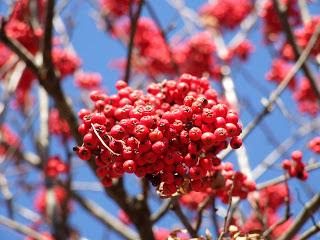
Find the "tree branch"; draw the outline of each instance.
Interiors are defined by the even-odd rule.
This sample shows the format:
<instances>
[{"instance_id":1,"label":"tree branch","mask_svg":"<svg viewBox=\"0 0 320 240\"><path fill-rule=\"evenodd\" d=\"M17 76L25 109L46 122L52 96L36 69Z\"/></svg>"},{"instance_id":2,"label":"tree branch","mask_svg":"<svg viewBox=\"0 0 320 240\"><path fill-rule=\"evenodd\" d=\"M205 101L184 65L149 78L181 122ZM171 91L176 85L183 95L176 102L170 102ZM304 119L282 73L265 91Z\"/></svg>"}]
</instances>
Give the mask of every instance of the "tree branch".
<instances>
[{"instance_id":1,"label":"tree branch","mask_svg":"<svg viewBox=\"0 0 320 240\"><path fill-rule=\"evenodd\" d=\"M290 227L282 236L280 236L279 240L288 240L293 239L293 238L298 232L309 218L311 217L312 213L316 212L320 207L320 193L318 193L308 202L306 203L305 207L299 214L296 218L292 225Z\"/></svg>"},{"instance_id":2,"label":"tree branch","mask_svg":"<svg viewBox=\"0 0 320 240\"><path fill-rule=\"evenodd\" d=\"M111 215L98 205L91 201L83 198L77 193L73 191L71 193L72 196L77 202L79 204L86 210L94 217L100 221L104 225L109 227L126 239L131 240L133 240L138 239L138 235L131 229L116 218Z\"/></svg>"},{"instance_id":3,"label":"tree branch","mask_svg":"<svg viewBox=\"0 0 320 240\"><path fill-rule=\"evenodd\" d=\"M140 0L138 8L134 15L130 17L130 35L128 47L127 56L127 62L125 72L124 82L129 83L130 79L131 70L132 56L134 45L134 39L138 23L139 18L142 11L142 7L144 3L144 0ZM133 3L131 3L130 6L131 11L130 12L132 11Z\"/></svg>"},{"instance_id":4,"label":"tree branch","mask_svg":"<svg viewBox=\"0 0 320 240\"><path fill-rule=\"evenodd\" d=\"M31 228L28 227L22 224L10 219L0 215L0 224L4 225L22 234L33 238L37 240L45 240L48 239L41 234Z\"/></svg>"}]
</instances>

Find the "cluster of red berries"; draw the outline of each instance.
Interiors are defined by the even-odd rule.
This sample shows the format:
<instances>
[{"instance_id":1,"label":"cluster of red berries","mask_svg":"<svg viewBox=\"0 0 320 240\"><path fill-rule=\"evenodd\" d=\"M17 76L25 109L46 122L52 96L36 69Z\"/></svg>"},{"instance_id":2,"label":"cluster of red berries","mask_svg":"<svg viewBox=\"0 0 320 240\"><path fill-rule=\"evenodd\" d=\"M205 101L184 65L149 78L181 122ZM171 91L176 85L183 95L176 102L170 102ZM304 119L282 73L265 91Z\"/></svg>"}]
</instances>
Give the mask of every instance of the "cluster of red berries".
<instances>
[{"instance_id":1,"label":"cluster of red berries","mask_svg":"<svg viewBox=\"0 0 320 240\"><path fill-rule=\"evenodd\" d=\"M99 3L100 6L103 13L114 19L115 19L128 14L129 12L129 8L130 4L136 4L141 0L100 0Z\"/></svg>"},{"instance_id":2,"label":"cluster of red berries","mask_svg":"<svg viewBox=\"0 0 320 240\"><path fill-rule=\"evenodd\" d=\"M318 136L314 138L309 141L308 145L309 149L312 149L310 150L317 154L320 154L320 136Z\"/></svg>"},{"instance_id":3,"label":"cluster of red berries","mask_svg":"<svg viewBox=\"0 0 320 240\"><path fill-rule=\"evenodd\" d=\"M174 55L175 60L178 65L181 72L185 72L193 75L201 78L204 74L208 74L210 76L214 76L213 70L214 66L214 54L216 49L213 41L211 36L209 32L203 32L196 34L189 39L179 45L175 48Z\"/></svg>"},{"instance_id":4,"label":"cluster of red berries","mask_svg":"<svg viewBox=\"0 0 320 240\"><path fill-rule=\"evenodd\" d=\"M294 93L293 97L297 102L299 111L303 113L307 113L311 115L311 116L315 116L319 113L320 109L320 107L317 100L317 97L312 86L310 82L306 77L302 77L300 80L299 86Z\"/></svg>"},{"instance_id":5,"label":"cluster of red berries","mask_svg":"<svg viewBox=\"0 0 320 240\"><path fill-rule=\"evenodd\" d=\"M226 204L228 204L229 199L230 197L230 193L229 193L231 190L231 195L235 197L239 197L241 199L246 199L249 193L256 190L256 184L252 181L248 179L246 175L233 169L233 165L231 163L227 162L221 166L222 170L221 175L222 175L224 180L224 184L222 186L214 187L211 190L214 195L219 196L222 202Z\"/></svg>"},{"instance_id":6,"label":"cluster of red berries","mask_svg":"<svg viewBox=\"0 0 320 240\"><path fill-rule=\"evenodd\" d=\"M238 44L234 47L228 49L228 53L224 60L228 62L235 58L239 58L240 60L245 61L247 60L250 54L254 49L254 47L250 41L249 40L245 40Z\"/></svg>"},{"instance_id":7,"label":"cluster of red berries","mask_svg":"<svg viewBox=\"0 0 320 240\"><path fill-rule=\"evenodd\" d=\"M211 22L210 25L214 27L230 29L233 29L238 26L245 17L251 12L252 8L252 4L250 0L241 0L237 1L237 5L233 0L218 0L211 3L207 3L202 6L199 11L200 15L204 20L206 22Z\"/></svg>"},{"instance_id":8,"label":"cluster of red berries","mask_svg":"<svg viewBox=\"0 0 320 240\"><path fill-rule=\"evenodd\" d=\"M165 196L169 196L186 188L196 191L202 191L212 184L213 174L221 161L215 155L230 145L234 149L241 147L242 141L239 136L242 130L237 113L226 105L219 102L217 92L211 88L208 80L204 78L198 78L184 73L177 81L171 80L151 84L147 89L148 93L144 94L142 90L134 90L123 81L117 81L118 94L109 96L101 92L93 91L90 96L95 106L94 111L82 110L78 114L82 121L78 129L83 138L83 145L75 148L80 158L88 161L93 154L95 158L96 172L105 186L111 186L113 178L121 177L125 172L134 174L139 177L146 177Z\"/></svg>"},{"instance_id":9,"label":"cluster of red berries","mask_svg":"<svg viewBox=\"0 0 320 240\"><path fill-rule=\"evenodd\" d=\"M55 178L59 176L59 174L67 173L69 170L68 166L61 160L59 156L54 156L49 158L48 159L48 160L44 171L46 176L48 176L52 178Z\"/></svg>"},{"instance_id":10,"label":"cluster of red berries","mask_svg":"<svg viewBox=\"0 0 320 240\"><path fill-rule=\"evenodd\" d=\"M54 108L50 110L49 119L49 130L50 134L60 136L62 137L62 141L65 142L71 137L70 129L68 124L66 120L61 118L58 110Z\"/></svg>"},{"instance_id":11,"label":"cluster of red berries","mask_svg":"<svg viewBox=\"0 0 320 240\"><path fill-rule=\"evenodd\" d=\"M99 73L90 73L80 72L75 74L75 85L83 89L89 90L98 89L100 88L102 77Z\"/></svg>"},{"instance_id":12,"label":"cluster of red berries","mask_svg":"<svg viewBox=\"0 0 320 240\"><path fill-rule=\"evenodd\" d=\"M179 202L184 206L191 210L197 210L200 204L205 200L208 195L208 194L203 192L199 192L191 191L190 193L183 195L179 198Z\"/></svg>"},{"instance_id":13,"label":"cluster of red berries","mask_svg":"<svg viewBox=\"0 0 320 240\"><path fill-rule=\"evenodd\" d=\"M135 36L134 41L134 45L137 50L133 52L133 57L132 66L135 71L139 73L144 73L152 77L163 74L173 74L175 70L174 67L173 59L171 59L174 54L170 57L170 46L166 43L160 30L154 22L154 21L149 18L145 17L141 17L138 22ZM129 40L130 26L130 22L128 18L127 20L114 25L114 35L119 38Z\"/></svg>"},{"instance_id":14,"label":"cluster of red berries","mask_svg":"<svg viewBox=\"0 0 320 240\"><path fill-rule=\"evenodd\" d=\"M269 81L274 82L278 84L285 78L290 71L292 67L292 64L291 64L286 61L282 59L275 59L272 61L272 65L270 70L266 75L266 79ZM295 78L290 81L289 86L292 89L294 89L296 85L296 80Z\"/></svg>"},{"instance_id":15,"label":"cluster of red berries","mask_svg":"<svg viewBox=\"0 0 320 240\"><path fill-rule=\"evenodd\" d=\"M303 154L301 153L303 152L296 150L298 151L293 151L291 155L291 160L285 159L284 161L283 159L282 165L283 169L285 169L291 177L296 177L299 179L304 181L305 180L308 178L308 173L305 169L305 165L302 161Z\"/></svg>"},{"instance_id":16,"label":"cluster of red berries","mask_svg":"<svg viewBox=\"0 0 320 240\"><path fill-rule=\"evenodd\" d=\"M302 48L300 49L305 49L307 45L315 31L317 26L320 24L320 17L313 17L312 19L305 24L303 28L299 28L294 31L295 38L297 39L297 44ZM284 42L281 53L287 59L293 61L295 60L295 55L291 45L287 42ZM311 55L315 57L316 56L320 53L320 40L317 40L313 47L311 51Z\"/></svg>"},{"instance_id":17,"label":"cluster of red berries","mask_svg":"<svg viewBox=\"0 0 320 240\"><path fill-rule=\"evenodd\" d=\"M9 147L18 148L20 144L20 139L18 135L12 131L10 127L7 125L4 124L0 126L0 131L1 139L3 143L0 143L0 156L1 156L5 155ZM4 143L6 144L3 144Z\"/></svg>"},{"instance_id":18,"label":"cluster of red berries","mask_svg":"<svg viewBox=\"0 0 320 240\"><path fill-rule=\"evenodd\" d=\"M264 3L263 8L261 13L261 17L263 20L263 31L266 44L267 43L273 42L277 40L279 34L282 30L282 25L275 7L272 0L266 0ZM281 0L280 2L286 6L286 16L291 26L296 26L300 24L301 22L300 12L296 0Z\"/></svg>"},{"instance_id":19,"label":"cluster of red berries","mask_svg":"<svg viewBox=\"0 0 320 240\"><path fill-rule=\"evenodd\" d=\"M79 67L80 69L81 61L77 55L73 52L67 49L62 49L57 47L52 50L52 60L54 65L59 72L60 73L60 77L61 79L67 76L68 75L72 75Z\"/></svg>"},{"instance_id":20,"label":"cluster of red berries","mask_svg":"<svg viewBox=\"0 0 320 240\"><path fill-rule=\"evenodd\" d=\"M261 211L272 211L277 212L281 206L285 204L286 200L289 196L287 186L284 184L275 184L277 185L272 185L265 188L259 192L259 200L257 203L258 206Z\"/></svg>"}]
</instances>

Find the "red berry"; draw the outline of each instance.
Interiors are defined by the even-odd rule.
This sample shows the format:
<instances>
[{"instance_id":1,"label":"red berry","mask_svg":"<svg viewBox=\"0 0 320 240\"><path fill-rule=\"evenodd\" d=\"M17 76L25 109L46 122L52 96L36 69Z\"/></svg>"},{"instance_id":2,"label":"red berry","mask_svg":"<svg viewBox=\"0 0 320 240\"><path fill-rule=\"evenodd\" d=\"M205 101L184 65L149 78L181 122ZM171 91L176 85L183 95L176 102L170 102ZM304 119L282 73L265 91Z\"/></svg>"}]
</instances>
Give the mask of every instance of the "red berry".
<instances>
[{"instance_id":1,"label":"red berry","mask_svg":"<svg viewBox=\"0 0 320 240\"><path fill-rule=\"evenodd\" d=\"M128 173L134 173L136 170L136 163L132 160L126 160L123 164L123 170Z\"/></svg>"},{"instance_id":2,"label":"red berry","mask_svg":"<svg viewBox=\"0 0 320 240\"><path fill-rule=\"evenodd\" d=\"M189 132L189 137L191 141L197 141L201 139L202 133L201 129L197 127L194 127L190 129Z\"/></svg>"},{"instance_id":3,"label":"red berry","mask_svg":"<svg viewBox=\"0 0 320 240\"><path fill-rule=\"evenodd\" d=\"M240 148L242 145L242 139L239 137L233 137L230 142L230 144L231 148L236 149Z\"/></svg>"}]
</instances>

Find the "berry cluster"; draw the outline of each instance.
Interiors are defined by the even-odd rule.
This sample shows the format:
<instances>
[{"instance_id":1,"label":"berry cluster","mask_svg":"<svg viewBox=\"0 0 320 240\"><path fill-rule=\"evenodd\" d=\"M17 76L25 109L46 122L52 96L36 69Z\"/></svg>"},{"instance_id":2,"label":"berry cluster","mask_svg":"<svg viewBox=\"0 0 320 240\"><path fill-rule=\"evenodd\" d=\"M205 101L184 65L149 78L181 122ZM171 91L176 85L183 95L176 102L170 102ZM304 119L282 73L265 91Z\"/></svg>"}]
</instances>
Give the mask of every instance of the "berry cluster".
<instances>
[{"instance_id":1,"label":"berry cluster","mask_svg":"<svg viewBox=\"0 0 320 240\"><path fill-rule=\"evenodd\" d=\"M90 73L80 72L75 74L75 85L83 89L89 90L98 89L100 88L102 77L99 73Z\"/></svg>"},{"instance_id":2,"label":"berry cluster","mask_svg":"<svg viewBox=\"0 0 320 240\"><path fill-rule=\"evenodd\" d=\"M113 178L121 177L125 172L134 174L139 177L145 177L165 196L170 196L177 192L183 192L187 190L202 191L211 186L214 174L219 170L220 160L215 155L229 145L235 149L241 147L242 142L239 136L242 130L237 113L226 105L219 102L216 91L211 88L208 80L184 74L177 81L169 80L157 84L153 83L147 89L148 93L144 94L141 90L134 90L121 80L116 83L118 94L109 96L103 93L95 91L90 95L95 107L93 111L81 110L78 114L82 121L78 129L83 138L83 145L74 149L82 160L89 160L92 154L95 158L96 172L105 186L111 186Z\"/></svg>"},{"instance_id":3,"label":"berry cluster","mask_svg":"<svg viewBox=\"0 0 320 240\"><path fill-rule=\"evenodd\" d=\"M49 119L49 130L50 134L60 136L62 137L62 141L65 142L71 137L70 129L68 124L66 120L61 118L58 110L54 108L50 110Z\"/></svg>"},{"instance_id":4,"label":"berry cluster","mask_svg":"<svg viewBox=\"0 0 320 240\"><path fill-rule=\"evenodd\" d=\"M139 73L144 73L152 77L162 74L171 74L175 71L172 58L170 55L170 46L166 43L160 30L154 22L150 19L146 17L141 17L138 22L135 36L134 41L134 45L137 50L133 52L133 59L132 66L135 71ZM114 25L114 34L117 38L128 40L130 31L130 22L128 18L127 20Z\"/></svg>"},{"instance_id":5,"label":"berry cluster","mask_svg":"<svg viewBox=\"0 0 320 240\"><path fill-rule=\"evenodd\" d=\"M261 17L263 20L263 30L266 43L274 42L274 41L278 39L278 35L282 30L282 26L276 10L273 4L273 0L268 0L264 2L263 8L261 13ZM296 26L300 24L301 23L301 19L299 9L296 0L281 0L281 4L284 4L286 7L286 16L291 26Z\"/></svg>"},{"instance_id":6,"label":"berry cluster","mask_svg":"<svg viewBox=\"0 0 320 240\"><path fill-rule=\"evenodd\" d=\"M308 173L309 172L305 171L305 165L302 161L303 154L301 153L303 152L296 150L298 151L293 151L291 155L291 160L285 159L282 163L282 168L289 172L290 177L296 177L299 179L304 181L305 180L308 178Z\"/></svg>"},{"instance_id":7,"label":"berry cluster","mask_svg":"<svg viewBox=\"0 0 320 240\"><path fill-rule=\"evenodd\" d=\"M59 72L60 74L60 78L64 78L68 75L72 75L80 66L81 65L81 61L75 53L69 50L65 49L57 48L57 47L53 49L52 54L52 60L54 65Z\"/></svg>"},{"instance_id":8,"label":"berry cluster","mask_svg":"<svg viewBox=\"0 0 320 240\"><path fill-rule=\"evenodd\" d=\"M302 48L300 49L305 49L307 45L315 31L318 24L319 26L320 22L320 17L313 17L312 19L305 24L303 28L301 28L295 29L294 33L296 40L297 38L297 44ZM295 60L295 55L291 45L287 42L284 42L281 53L287 59L293 61ZM317 40L313 47L311 51L311 55L314 57L318 55L320 52L320 40Z\"/></svg>"},{"instance_id":9,"label":"berry cluster","mask_svg":"<svg viewBox=\"0 0 320 240\"><path fill-rule=\"evenodd\" d=\"M204 74L208 74L213 77L214 60L215 46L211 36L209 32L202 32L197 34L196 34L186 41L182 43L175 48L174 55L175 60L178 65L181 72L185 72L196 76L201 78Z\"/></svg>"},{"instance_id":10,"label":"berry cluster","mask_svg":"<svg viewBox=\"0 0 320 240\"><path fill-rule=\"evenodd\" d=\"M46 176L48 176L52 178L55 178L59 176L59 174L67 173L68 171L69 170L67 165L61 160L59 156L55 156L48 158L48 160L44 171Z\"/></svg>"},{"instance_id":11,"label":"berry cluster","mask_svg":"<svg viewBox=\"0 0 320 240\"><path fill-rule=\"evenodd\" d=\"M228 62L235 58L235 57L240 59L242 61L246 61L248 58L250 54L254 49L254 47L250 41L249 40L245 40L235 46L228 49L228 53L224 60Z\"/></svg>"},{"instance_id":12,"label":"berry cluster","mask_svg":"<svg viewBox=\"0 0 320 240\"><path fill-rule=\"evenodd\" d=\"M292 65L286 61L282 59L275 59L272 61L272 65L270 71L266 74L266 78L268 81L275 82L279 84L287 75L290 71L292 67ZM296 84L296 82L295 78L290 81L289 86L292 89L294 89Z\"/></svg>"},{"instance_id":13,"label":"berry cluster","mask_svg":"<svg viewBox=\"0 0 320 240\"><path fill-rule=\"evenodd\" d=\"M191 191L190 193L183 195L179 198L180 203L184 206L191 210L197 210L200 204L205 200L208 195L205 193L201 192L197 192Z\"/></svg>"},{"instance_id":14,"label":"berry cluster","mask_svg":"<svg viewBox=\"0 0 320 240\"><path fill-rule=\"evenodd\" d=\"M223 171L221 173L223 177L225 182L224 185L220 186L217 187L213 185L214 186L212 189L212 193L220 197L221 201L227 205L230 197L230 193L229 193L232 189L231 195L243 199L247 198L248 194L256 189L256 186L254 182L248 179L246 175L240 172L234 171L233 166L232 164L227 162L223 165L222 166Z\"/></svg>"},{"instance_id":15,"label":"berry cluster","mask_svg":"<svg viewBox=\"0 0 320 240\"><path fill-rule=\"evenodd\" d=\"M127 15L129 12L129 8L130 4L136 4L140 1L138 0L100 0L99 3L100 6L103 13L109 16L110 18L115 19L116 19L124 15Z\"/></svg>"},{"instance_id":16,"label":"berry cluster","mask_svg":"<svg viewBox=\"0 0 320 240\"><path fill-rule=\"evenodd\" d=\"M294 93L293 97L297 102L299 111L303 113L307 113L311 115L312 116L316 116L320 110L320 107L317 101L317 97L308 79L304 77L302 77L300 81L299 87L297 89Z\"/></svg>"},{"instance_id":17,"label":"berry cluster","mask_svg":"<svg viewBox=\"0 0 320 240\"><path fill-rule=\"evenodd\" d=\"M229 29L233 29L238 26L245 17L251 12L252 8L252 4L250 0L241 0L237 1L237 5L233 0L218 0L211 3L205 4L201 7L199 12L201 17L203 18L205 23L210 23L211 27L216 27Z\"/></svg>"},{"instance_id":18,"label":"berry cluster","mask_svg":"<svg viewBox=\"0 0 320 240\"><path fill-rule=\"evenodd\" d=\"M314 153L319 154L320 154L320 136L318 136L314 138L309 141L308 146Z\"/></svg>"},{"instance_id":19,"label":"berry cluster","mask_svg":"<svg viewBox=\"0 0 320 240\"><path fill-rule=\"evenodd\" d=\"M259 201L257 202L258 206L261 211L271 211L276 212L280 209L279 208L285 204L286 200L289 196L287 186L284 184L275 184L277 185L272 185L265 188L259 192Z\"/></svg>"}]
</instances>

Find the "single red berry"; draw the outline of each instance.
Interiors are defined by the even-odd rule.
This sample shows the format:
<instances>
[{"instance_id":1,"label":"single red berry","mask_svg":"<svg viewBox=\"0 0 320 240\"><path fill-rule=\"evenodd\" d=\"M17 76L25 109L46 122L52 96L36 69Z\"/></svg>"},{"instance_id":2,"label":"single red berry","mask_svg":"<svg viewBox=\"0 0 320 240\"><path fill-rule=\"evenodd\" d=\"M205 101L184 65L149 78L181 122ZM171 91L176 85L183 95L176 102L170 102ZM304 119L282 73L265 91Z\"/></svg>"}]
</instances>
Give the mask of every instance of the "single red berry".
<instances>
[{"instance_id":1,"label":"single red berry","mask_svg":"<svg viewBox=\"0 0 320 240\"><path fill-rule=\"evenodd\" d=\"M233 137L230 142L230 144L231 148L236 149L240 148L242 145L242 139L239 137Z\"/></svg>"},{"instance_id":2,"label":"single red berry","mask_svg":"<svg viewBox=\"0 0 320 240\"><path fill-rule=\"evenodd\" d=\"M303 156L302 152L298 150L294 151L293 151L291 155L292 160L293 160L297 162L301 161Z\"/></svg>"},{"instance_id":3,"label":"single red berry","mask_svg":"<svg viewBox=\"0 0 320 240\"><path fill-rule=\"evenodd\" d=\"M197 141L201 139L202 133L201 129L197 127L194 127L190 129L189 132L189 137L191 141Z\"/></svg>"},{"instance_id":4,"label":"single red berry","mask_svg":"<svg viewBox=\"0 0 320 240\"><path fill-rule=\"evenodd\" d=\"M136 170L136 163L132 160L126 160L123 164L123 170L128 173L134 173Z\"/></svg>"},{"instance_id":5,"label":"single red berry","mask_svg":"<svg viewBox=\"0 0 320 240\"><path fill-rule=\"evenodd\" d=\"M224 141L227 137L228 136L227 131L225 128L217 128L214 132L214 136L217 141Z\"/></svg>"}]
</instances>

